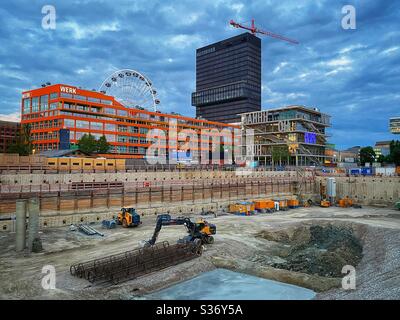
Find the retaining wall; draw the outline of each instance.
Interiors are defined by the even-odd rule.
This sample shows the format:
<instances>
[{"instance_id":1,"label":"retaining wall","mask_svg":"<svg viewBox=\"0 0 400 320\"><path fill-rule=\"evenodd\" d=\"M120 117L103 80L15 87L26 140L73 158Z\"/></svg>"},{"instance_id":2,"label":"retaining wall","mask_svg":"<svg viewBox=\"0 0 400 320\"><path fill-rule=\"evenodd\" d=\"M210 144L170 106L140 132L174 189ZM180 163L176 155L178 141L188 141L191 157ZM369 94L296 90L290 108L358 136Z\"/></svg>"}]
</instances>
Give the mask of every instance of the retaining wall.
<instances>
[{"instance_id":1,"label":"retaining wall","mask_svg":"<svg viewBox=\"0 0 400 320\"><path fill-rule=\"evenodd\" d=\"M400 200L400 177L335 177L336 181L337 198L341 198L348 197L354 199L356 203L367 205L372 205L376 204L392 206L396 202ZM326 186L326 178L322 177L316 177L316 189L319 194L319 186L321 181Z\"/></svg>"}]
</instances>

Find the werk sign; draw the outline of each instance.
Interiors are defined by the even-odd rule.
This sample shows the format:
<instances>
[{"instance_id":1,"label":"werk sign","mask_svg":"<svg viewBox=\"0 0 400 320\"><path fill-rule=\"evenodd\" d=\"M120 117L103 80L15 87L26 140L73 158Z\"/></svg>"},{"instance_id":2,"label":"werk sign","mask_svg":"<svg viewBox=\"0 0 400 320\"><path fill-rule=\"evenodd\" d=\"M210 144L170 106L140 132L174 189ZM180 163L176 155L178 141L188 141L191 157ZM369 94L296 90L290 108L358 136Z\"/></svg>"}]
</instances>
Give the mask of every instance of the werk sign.
<instances>
[{"instance_id":1,"label":"werk sign","mask_svg":"<svg viewBox=\"0 0 400 320\"><path fill-rule=\"evenodd\" d=\"M78 93L76 91L77 89L73 87L71 87L61 86L60 89L60 91L64 93L74 94Z\"/></svg>"}]
</instances>

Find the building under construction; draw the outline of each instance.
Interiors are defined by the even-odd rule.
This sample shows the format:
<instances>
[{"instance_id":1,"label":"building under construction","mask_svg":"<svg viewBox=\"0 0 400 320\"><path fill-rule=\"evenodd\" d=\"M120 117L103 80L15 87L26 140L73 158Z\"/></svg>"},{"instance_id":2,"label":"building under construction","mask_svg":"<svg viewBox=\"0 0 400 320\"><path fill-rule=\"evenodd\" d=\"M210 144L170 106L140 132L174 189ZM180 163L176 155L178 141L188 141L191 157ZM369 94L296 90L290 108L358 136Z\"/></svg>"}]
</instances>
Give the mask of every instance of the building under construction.
<instances>
[{"instance_id":1,"label":"building under construction","mask_svg":"<svg viewBox=\"0 0 400 320\"><path fill-rule=\"evenodd\" d=\"M246 158L250 161L258 161L259 165L294 165L299 166L322 165L327 157L325 153L326 143L326 128L330 126L330 116L321 112L316 108L310 108L295 105L286 107L247 113L242 114L242 125L243 135L242 146L247 148ZM254 144L251 138L254 134Z\"/></svg>"}]
</instances>

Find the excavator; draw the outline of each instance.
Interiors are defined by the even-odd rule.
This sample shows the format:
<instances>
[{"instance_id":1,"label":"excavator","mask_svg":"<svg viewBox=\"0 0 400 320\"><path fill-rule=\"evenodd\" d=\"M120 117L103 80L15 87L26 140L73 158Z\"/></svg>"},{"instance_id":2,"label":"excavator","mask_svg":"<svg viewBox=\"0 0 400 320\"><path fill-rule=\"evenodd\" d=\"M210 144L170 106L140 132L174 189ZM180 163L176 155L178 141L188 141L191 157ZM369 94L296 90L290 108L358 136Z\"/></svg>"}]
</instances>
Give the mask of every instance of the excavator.
<instances>
[{"instance_id":1,"label":"excavator","mask_svg":"<svg viewBox=\"0 0 400 320\"><path fill-rule=\"evenodd\" d=\"M209 223L204 219L200 219L195 222L191 221L191 219L187 217L181 217L173 218L168 214L162 214L157 217L156 226L152 238L145 243L145 247L153 246L156 242L160 231L163 226L178 225L182 225L186 226L188 234L187 236L180 240L180 242L201 242L201 244L211 244L215 241L212 235L216 235L216 225Z\"/></svg>"}]
</instances>

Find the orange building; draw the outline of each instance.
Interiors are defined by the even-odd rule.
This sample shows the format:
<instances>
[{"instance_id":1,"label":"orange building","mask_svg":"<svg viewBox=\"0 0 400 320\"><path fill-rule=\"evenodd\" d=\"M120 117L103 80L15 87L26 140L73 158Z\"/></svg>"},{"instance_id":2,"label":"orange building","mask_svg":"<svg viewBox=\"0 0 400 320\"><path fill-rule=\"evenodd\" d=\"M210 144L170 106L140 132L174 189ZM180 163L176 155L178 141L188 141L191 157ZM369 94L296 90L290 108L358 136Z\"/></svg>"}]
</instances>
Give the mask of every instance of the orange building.
<instances>
[{"instance_id":1,"label":"orange building","mask_svg":"<svg viewBox=\"0 0 400 320\"><path fill-rule=\"evenodd\" d=\"M115 158L143 158L151 142L145 138L150 129L162 129L168 136L168 125L171 120L175 120L178 133L181 129L193 129L199 134L202 129L229 129L233 132L233 128L240 128L228 124L181 116L176 114L168 114L136 109L126 108L113 97L94 91L84 90L70 85L57 84L22 92L21 115L21 124L31 124L32 139L36 152L59 149L60 141L60 129L65 128L70 130L70 142L73 147L85 133L90 133L97 139L104 134L111 147L109 151ZM199 138L198 150L202 150L200 143ZM167 149L176 148L167 144Z\"/></svg>"}]
</instances>

